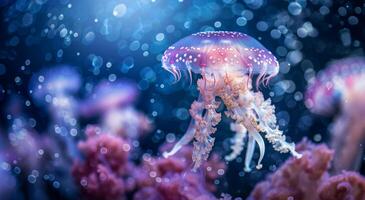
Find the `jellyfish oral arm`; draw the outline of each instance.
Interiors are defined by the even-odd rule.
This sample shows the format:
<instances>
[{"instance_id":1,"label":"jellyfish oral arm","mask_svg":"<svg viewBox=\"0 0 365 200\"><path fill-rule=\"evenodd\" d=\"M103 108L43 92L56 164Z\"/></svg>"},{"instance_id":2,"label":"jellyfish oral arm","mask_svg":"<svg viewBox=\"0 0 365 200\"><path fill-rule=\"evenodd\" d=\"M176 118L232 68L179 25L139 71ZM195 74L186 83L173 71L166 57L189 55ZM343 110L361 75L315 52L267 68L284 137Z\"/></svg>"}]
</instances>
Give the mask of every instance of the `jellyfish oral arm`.
<instances>
[{"instance_id":1,"label":"jellyfish oral arm","mask_svg":"<svg viewBox=\"0 0 365 200\"><path fill-rule=\"evenodd\" d=\"M257 113L259 125L262 131L262 132L266 133L265 137L273 146L275 150L281 153L285 153L289 152L295 157L300 159L301 155L295 151L295 144L286 142L286 138L278 128L276 124L275 109L275 108L271 103L270 99L266 100L265 101L263 97L260 93L259 95L256 95L256 100L252 107L255 111L255 113ZM257 103L262 102L261 105Z\"/></svg>"},{"instance_id":2,"label":"jellyfish oral arm","mask_svg":"<svg viewBox=\"0 0 365 200\"><path fill-rule=\"evenodd\" d=\"M220 102L216 101L214 92L210 90L206 90L206 88L202 87L202 83L200 80L198 84L202 98L202 102L194 102L190 110L190 113L195 121L196 122L195 127L195 134L194 136L195 140L193 144L194 145L194 149L192 158L194 162L194 166L193 170L195 170L200 166L203 161L207 160L210 152L214 144L214 138L210 136L217 131L215 127L221 120L221 114L216 112L216 110L219 106ZM205 110L204 117L201 112L196 112L204 109Z\"/></svg>"},{"instance_id":3,"label":"jellyfish oral arm","mask_svg":"<svg viewBox=\"0 0 365 200\"><path fill-rule=\"evenodd\" d=\"M240 124L236 124L232 123L231 126L231 130L236 132L232 140L232 144L233 143L231 147L232 152L229 155L225 156L225 160L230 161L234 160L235 159L240 155L243 150L244 146L244 141L247 135L247 129Z\"/></svg>"}]
</instances>

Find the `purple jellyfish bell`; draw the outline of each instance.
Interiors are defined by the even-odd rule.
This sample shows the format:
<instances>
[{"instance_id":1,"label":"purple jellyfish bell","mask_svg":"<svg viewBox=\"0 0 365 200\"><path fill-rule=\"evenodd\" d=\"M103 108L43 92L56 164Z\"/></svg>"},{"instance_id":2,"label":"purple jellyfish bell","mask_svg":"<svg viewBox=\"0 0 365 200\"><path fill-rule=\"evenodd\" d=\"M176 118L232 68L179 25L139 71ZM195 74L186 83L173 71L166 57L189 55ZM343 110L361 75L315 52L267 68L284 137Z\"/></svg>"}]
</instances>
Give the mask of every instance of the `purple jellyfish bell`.
<instances>
[{"instance_id":1,"label":"purple jellyfish bell","mask_svg":"<svg viewBox=\"0 0 365 200\"><path fill-rule=\"evenodd\" d=\"M365 117L365 106L363 102L365 101L365 58L361 57L352 57L332 62L325 70L320 73L307 89L306 98L306 106L313 112L322 115L334 115L336 110L339 110L338 115L331 130L332 134L331 145L335 150L334 163L334 169L337 173L343 170L354 170L358 168L361 160L363 142L365 139L365 126L362 119Z\"/></svg>"},{"instance_id":2,"label":"purple jellyfish bell","mask_svg":"<svg viewBox=\"0 0 365 200\"><path fill-rule=\"evenodd\" d=\"M168 157L174 154L195 138L193 155L194 169L198 168L207 159L214 144L214 139L211 135L217 131L215 127L221 120L221 114L216 111L222 102L227 108L225 114L233 120L231 124L232 130L236 132L231 149L232 153L225 158L229 161L233 160L242 152L246 137L248 141L245 162L245 170L250 171L250 163L252 159L256 143L260 146L260 157L257 165L258 169L262 167L261 162L265 152L265 147L263 136L273 145L274 149L282 153L290 152L297 157L301 156L295 151L293 143L287 143L285 137L278 128L274 111L275 109L270 100L265 100L262 94L252 90L252 83L253 75L257 75L256 86L263 82L267 83L270 79L278 74L279 66L276 57L255 39L243 33L223 31L216 31L212 32L200 32L184 38L169 47L165 52L162 58L162 67L173 74L176 80L180 79L184 71L191 78L193 73L201 74L202 78L197 81L200 97L191 106L190 113L193 118L186 133L170 152L165 152L163 156ZM219 97L223 101L218 101L215 97Z\"/></svg>"},{"instance_id":3,"label":"purple jellyfish bell","mask_svg":"<svg viewBox=\"0 0 365 200\"><path fill-rule=\"evenodd\" d=\"M90 116L98 114L107 112L115 108L125 106L130 104L135 101L135 100L138 95L137 87L133 82L125 80L121 80L113 82L104 81L98 84L95 88L93 93L89 99L84 102L80 109L81 113L86 116Z\"/></svg>"}]
</instances>

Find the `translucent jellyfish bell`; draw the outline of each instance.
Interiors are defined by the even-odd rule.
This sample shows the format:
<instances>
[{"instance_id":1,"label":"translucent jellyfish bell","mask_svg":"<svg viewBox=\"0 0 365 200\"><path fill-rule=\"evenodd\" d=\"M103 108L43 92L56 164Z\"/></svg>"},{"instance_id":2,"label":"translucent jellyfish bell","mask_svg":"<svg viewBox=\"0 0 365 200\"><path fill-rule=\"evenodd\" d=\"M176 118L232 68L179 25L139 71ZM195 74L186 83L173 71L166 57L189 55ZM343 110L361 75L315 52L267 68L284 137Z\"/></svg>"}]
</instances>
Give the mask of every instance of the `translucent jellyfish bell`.
<instances>
[{"instance_id":1,"label":"translucent jellyfish bell","mask_svg":"<svg viewBox=\"0 0 365 200\"><path fill-rule=\"evenodd\" d=\"M53 97L62 95L75 93L80 87L81 83L80 77L78 72L71 67L66 65L56 66L51 68L47 68L39 72L32 76L30 87L32 98L37 102L41 104L45 101L46 96L49 95Z\"/></svg>"},{"instance_id":2,"label":"translucent jellyfish bell","mask_svg":"<svg viewBox=\"0 0 365 200\"><path fill-rule=\"evenodd\" d=\"M87 116L108 112L110 110L119 107L128 105L135 101L138 95L137 87L133 82L126 80L121 80L113 82L103 81L96 86L90 98L85 102L83 104L81 108L81 113Z\"/></svg>"},{"instance_id":3,"label":"translucent jellyfish bell","mask_svg":"<svg viewBox=\"0 0 365 200\"><path fill-rule=\"evenodd\" d=\"M231 128L236 132L231 149L232 153L226 156L226 160L233 160L242 152L246 137L248 141L245 162L245 170L250 172L250 166L256 142L260 150L260 157L256 168L261 168L261 163L265 150L264 141L260 133L265 133L265 138L273 145L275 150L285 153L290 152L297 157L301 156L294 150L294 144L285 142L285 137L278 128L273 107L270 100L265 100L261 93L252 91L251 83L253 75L257 75L256 86L263 82L267 82L279 72L279 66L276 57L256 40L244 33L222 31L197 33L182 39L167 49L162 58L162 67L173 74L176 80L180 80L184 72L192 79L192 73L200 73L203 77L198 80L199 99L191 105L190 113L193 118L187 131L183 137L170 152L164 152L165 158L174 154L183 146L195 138L193 155L194 169L200 166L202 161L207 159L214 143L214 139L211 135L216 132L215 126L221 121L221 114L216 111L222 101L228 110L224 113L232 119Z\"/></svg>"},{"instance_id":4,"label":"translucent jellyfish bell","mask_svg":"<svg viewBox=\"0 0 365 200\"><path fill-rule=\"evenodd\" d=\"M224 73L232 73L236 72L249 75L250 77L255 74L259 75L257 79L258 83L263 80L268 80L276 75L279 71L279 66L277 60L274 55L255 39L245 34L237 32L219 31L215 31L213 32L202 32L191 35L180 40L168 48L165 52L162 58L162 67L172 73L176 79L180 80L182 71L188 72L191 79L191 72L198 73L203 75L207 74L224 75Z\"/></svg>"},{"instance_id":5,"label":"translucent jellyfish bell","mask_svg":"<svg viewBox=\"0 0 365 200\"><path fill-rule=\"evenodd\" d=\"M365 87L365 58L359 57L352 57L332 62L325 70L320 73L312 84L308 88L306 94L306 105L312 112L323 115L331 115L339 106L355 96L356 93L362 93L364 92L363 88Z\"/></svg>"},{"instance_id":6,"label":"translucent jellyfish bell","mask_svg":"<svg viewBox=\"0 0 365 200\"><path fill-rule=\"evenodd\" d=\"M306 106L313 112L322 115L334 115L337 110L337 116L331 130L331 145L335 150L334 162L333 167L335 172L340 172L343 170L357 170L360 166L365 136L365 126L363 122L365 115L365 58L361 57L352 57L332 62L327 68L318 75L312 84L308 87L306 95Z\"/></svg>"}]
</instances>

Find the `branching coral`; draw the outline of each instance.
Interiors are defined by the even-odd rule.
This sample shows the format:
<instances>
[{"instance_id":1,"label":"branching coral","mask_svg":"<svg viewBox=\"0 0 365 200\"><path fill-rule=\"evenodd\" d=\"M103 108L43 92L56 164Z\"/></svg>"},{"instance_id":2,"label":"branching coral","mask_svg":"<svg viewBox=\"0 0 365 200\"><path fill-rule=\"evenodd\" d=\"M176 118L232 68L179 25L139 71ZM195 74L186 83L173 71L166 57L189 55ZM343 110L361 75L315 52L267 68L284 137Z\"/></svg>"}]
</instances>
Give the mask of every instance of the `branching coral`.
<instances>
[{"instance_id":1,"label":"branching coral","mask_svg":"<svg viewBox=\"0 0 365 200\"><path fill-rule=\"evenodd\" d=\"M136 173L138 175L136 178L139 189L133 198L138 199L169 199L173 200L188 199L215 199L214 195L210 192L216 191L214 180L221 177L224 173L226 167L224 163L219 160L219 156L215 154L205 163L203 165L202 171L198 172L192 172L190 168L193 163L190 158L193 152L192 148L186 146L173 156L168 158L160 158L146 157L143 161L142 167L140 172Z\"/></svg>"},{"instance_id":2,"label":"branching coral","mask_svg":"<svg viewBox=\"0 0 365 200\"><path fill-rule=\"evenodd\" d=\"M323 182L318 191L320 200L331 200L335 199L340 200L350 200L348 199L360 200L365 199L365 178L357 173L353 172L343 172L341 175L334 176Z\"/></svg>"},{"instance_id":3,"label":"branching coral","mask_svg":"<svg viewBox=\"0 0 365 200\"><path fill-rule=\"evenodd\" d=\"M87 137L87 141L78 143L79 148L85 157L84 161L76 161L73 168L73 174L82 191L83 195L88 199L119 199L123 198L126 192L133 189L133 185L129 181L129 172L133 165L128 161L128 157L131 146L129 144L119 137L109 134L101 133L99 128L95 127L88 127L86 131Z\"/></svg>"},{"instance_id":4,"label":"branching coral","mask_svg":"<svg viewBox=\"0 0 365 200\"><path fill-rule=\"evenodd\" d=\"M342 172L341 174L331 177L328 172L333 155L333 151L324 145L314 145L305 140L297 145L297 150L303 154L303 158L295 160L291 158L282 165L276 172L271 175L264 181L259 184L258 183L248 199L261 200L267 199L272 200L290 199L301 200L328 200L337 199L342 200L353 199L360 200L365 199L365 178L354 172Z\"/></svg>"}]
</instances>

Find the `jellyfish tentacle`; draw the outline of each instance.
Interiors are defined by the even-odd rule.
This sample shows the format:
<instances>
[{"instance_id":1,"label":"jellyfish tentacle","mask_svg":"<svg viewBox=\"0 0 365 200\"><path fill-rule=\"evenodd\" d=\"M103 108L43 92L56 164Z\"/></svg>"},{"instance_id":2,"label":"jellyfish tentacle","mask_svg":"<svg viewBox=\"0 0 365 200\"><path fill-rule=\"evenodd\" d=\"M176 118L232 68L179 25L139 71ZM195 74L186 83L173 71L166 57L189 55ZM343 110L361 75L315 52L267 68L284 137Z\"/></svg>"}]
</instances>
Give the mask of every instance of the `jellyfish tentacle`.
<instances>
[{"instance_id":1,"label":"jellyfish tentacle","mask_svg":"<svg viewBox=\"0 0 365 200\"><path fill-rule=\"evenodd\" d=\"M189 143L193 140L195 131L194 128L194 120L191 120L191 121L188 128L186 132L183 136L174 146L169 152L163 152L163 157L166 158L167 158L173 155L178 152L181 148Z\"/></svg>"},{"instance_id":2,"label":"jellyfish tentacle","mask_svg":"<svg viewBox=\"0 0 365 200\"><path fill-rule=\"evenodd\" d=\"M225 156L225 160L227 161L231 161L235 159L240 155L243 150L244 146L244 141L247 135L247 129L240 124L231 124L231 129L236 132L233 139L232 138L233 144L231 147L232 152L228 155Z\"/></svg>"},{"instance_id":3,"label":"jellyfish tentacle","mask_svg":"<svg viewBox=\"0 0 365 200\"><path fill-rule=\"evenodd\" d=\"M194 139L196 122L195 122L194 118L191 120L187 130L183 136L174 146L169 152L164 152L162 156L166 158L171 156L178 152L181 148L189 143ZM195 115L193 116L198 116L202 114L204 108L201 95L198 99L198 100L193 102L192 106L191 104L190 112L191 112Z\"/></svg>"},{"instance_id":4,"label":"jellyfish tentacle","mask_svg":"<svg viewBox=\"0 0 365 200\"><path fill-rule=\"evenodd\" d=\"M265 145L264 141L262 137L259 133L255 131L256 132L252 132L251 134L254 139L257 143L259 147L260 155L259 159L256 166L257 169L261 169L262 168L262 164L261 163L263 159L265 152Z\"/></svg>"},{"instance_id":5,"label":"jellyfish tentacle","mask_svg":"<svg viewBox=\"0 0 365 200\"><path fill-rule=\"evenodd\" d=\"M256 144L254 139L251 133L249 133L248 136L248 140L246 154L245 156L244 169L245 172L250 172L251 170L250 163L251 163L255 148L255 146Z\"/></svg>"},{"instance_id":6,"label":"jellyfish tentacle","mask_svg":"<svg viewBox=\"0 0 365 200\"><path fill-rule=\"evenodd\" d=\"M188 72L189 78L190 87L192 84L192 68L189 62L186 62L186 67Z\"/></svg>"}]
</instances>

